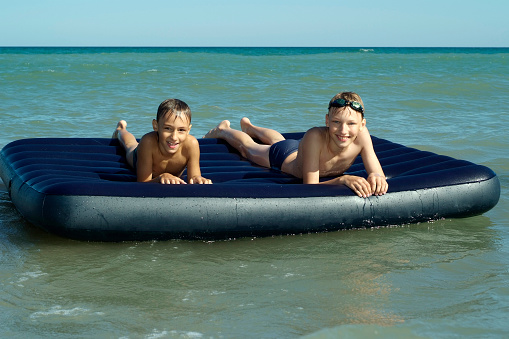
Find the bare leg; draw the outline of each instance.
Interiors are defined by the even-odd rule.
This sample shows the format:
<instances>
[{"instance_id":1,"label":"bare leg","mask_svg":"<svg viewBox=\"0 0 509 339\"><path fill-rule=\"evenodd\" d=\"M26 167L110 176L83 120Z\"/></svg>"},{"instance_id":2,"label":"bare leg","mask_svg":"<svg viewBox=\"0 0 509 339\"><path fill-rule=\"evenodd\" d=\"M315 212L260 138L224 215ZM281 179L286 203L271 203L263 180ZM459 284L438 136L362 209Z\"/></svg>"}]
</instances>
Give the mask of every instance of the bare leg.
<instances>
[{"instance_id":1,"label":"bare leg","mask_svg":"<svg viewBox=\"0 0 509 339\"><path fill-rule=\"evenodd\" d=\"M240 152L242 156L262 166L270 167L269 158L268 156L270 145L262 145L255 142L247 133L237 130L231 128L229 120L224 120L206 134L203 138L218 138L223 139Z\"/></svg>"},{"instance_id":2,"label":"bare leg","mask_svg":"<svg viewBox=\"0 0 509 339\"><path fill-rule=\"evenodd\" d=\"M263 144L271 145L277 142L281 141L286 139L279 133L275 130L257 126L253 125L247 117L241 119L240 123L242 131L244 132L253 138L260 140Z\"/></svg>"},{"instance_id":3,"label":"bare leg","mask_svg":"<svg viewBox=\"0 0 509 339\"><path fill-rule=\"evenodd\" d=\"M118 121L117 127L112 136L112 138L118 138L119 142L124 148L126 152L126 159L129 165L133 168L133 152L139 144L134 136L134 135L127 131L127 124L125 120Z\"/></svg>"}]
</instances>

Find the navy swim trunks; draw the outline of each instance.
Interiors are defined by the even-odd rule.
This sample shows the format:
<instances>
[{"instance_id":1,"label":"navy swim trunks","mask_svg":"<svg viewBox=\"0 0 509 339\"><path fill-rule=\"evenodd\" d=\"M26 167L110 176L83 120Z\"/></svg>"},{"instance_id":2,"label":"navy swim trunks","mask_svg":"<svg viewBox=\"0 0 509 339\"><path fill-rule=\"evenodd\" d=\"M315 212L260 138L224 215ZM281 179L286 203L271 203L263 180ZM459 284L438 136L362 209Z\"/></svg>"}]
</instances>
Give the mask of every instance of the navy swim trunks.
<instances>
[{"instance_id":1,"label":"navy swim trunks","mask_svg":"<svg viewBox=\"0 0 509 339\"><path fill-rule=\"evenodd\" d=\"M281 171L281 167L286 158L293 153L298 151L300 140L291 139L287 139L278 142L272 145L269 150L269 155L270 167L275 170Z\"/></svg>"}]
</instances>

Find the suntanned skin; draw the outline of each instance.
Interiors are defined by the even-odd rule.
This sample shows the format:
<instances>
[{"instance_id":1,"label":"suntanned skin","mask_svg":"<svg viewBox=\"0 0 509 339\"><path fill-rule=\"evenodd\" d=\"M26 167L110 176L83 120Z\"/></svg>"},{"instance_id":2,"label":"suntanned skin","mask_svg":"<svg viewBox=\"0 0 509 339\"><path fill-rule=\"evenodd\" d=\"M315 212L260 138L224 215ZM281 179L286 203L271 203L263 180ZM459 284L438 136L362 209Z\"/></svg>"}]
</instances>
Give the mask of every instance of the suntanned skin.
<instances>
[{"instance_id":1,"label":"suntanned skin","mask_svg":"<svg viewBox=\"0 0 509 339\"><path fill-rule=\"evenodd\" d=\"M383 195L388 191L388 185L384 173L374 151L370 135L366 125L366 121L361 114L347 106L339 108L332 108L326 116L326 127L315 127L307 131L300 143L298 151L288 156L283 163L281 171L303 179L303 184L344 184L354 191L358 196L365 198L372 195ZM205 137L224 139L234 147L245 157L261 166L270 167L269 156L270 145L285 139L279 132L269 129L253 125L248 118L242 118L241 123L241 131L231 129L229 121L224 120L208 133ZM352 164L359 153L361 155L368 175L367 179L361 177L343 174ZM320 183L319 177L338 176L333 179ZM253 138L260 140L263 144L256 143Z\"/></svg>"},{"instance_id":2,"label":"suntanned skin","mask_svg":"<svg viewBox=\"0 0 509 339\"><path fill-rule=\"evenodd\" d=\"M345 184L361 197L366 197L372 195L384 195L387 191L388 187L383 170L374 151L372 141L366 125L366 120L362 118L362 115L349 107L334 109L326 116L326 127L318 127L310 129L305 135L299 146L299 151L296 155L294 161L287 159L292 163L295 174L301 173L304 184ZM352 164L359 153L361 154L368 176L367 180L361 177L343 174ZM319 177L329 177L336 176L336 178L319 183Z\"/></svg>"},{"instance_id":3,"label":"suntanned skin","mask_svg":"<svg viewBox=\"0 0 509 339\"><path fill-rule=\"evenodd\" d=\"M186 182L179 177L187 167L188 184L212 184L211 180L202 177L199 162L200 153L199 146L197 139L189 134L191 126L186 117L177 117L171 113L158 121L154 119L152 123L154 131L148 133L143 136L138 144L137 140L131 133L127 131L127 123L123 120L119 121L113 137L117 137L126 150L126 157L129 164L133 167L133 151L138 148L137 153L138 157L137 166L137 182L155 182L163 184L186 184Z\"/></svg>"}]
</instances>

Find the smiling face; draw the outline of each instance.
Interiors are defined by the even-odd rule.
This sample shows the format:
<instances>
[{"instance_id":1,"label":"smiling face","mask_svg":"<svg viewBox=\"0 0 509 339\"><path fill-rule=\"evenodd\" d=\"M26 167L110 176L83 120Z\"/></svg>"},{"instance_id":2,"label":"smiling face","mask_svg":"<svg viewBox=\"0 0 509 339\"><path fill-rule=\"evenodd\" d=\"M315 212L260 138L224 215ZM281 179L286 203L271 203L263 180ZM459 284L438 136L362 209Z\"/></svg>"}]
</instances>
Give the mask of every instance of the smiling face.
<instances>
[{"instance_id":1,"label":"smiling face","mask_svg":"<svg viewBox=\"0 0 509 339\"><path fill-rule=\"evenodd\" d=\"M189 134L191 127L189 120L184 116L179 117L173 114L167 114L167 115L159 119L159 121L153 119L153 129L158 133L158 138L159 148L162 154L172 155L180 151L183 144Z\"/></svg>"},{"instance_id":2,"label":"smiling face","mask_svg":"<svg viewBox=\"0 0 509 339\"><path fill-rule=\"evenodd\" d=\"M331 108L329 112L326 116L326 124L331 142L340 150L344 149L353 143L366 124L366 120L362 116L362 114L354 110L350 106L338 108Z\"/></svg>"}]
</instances>

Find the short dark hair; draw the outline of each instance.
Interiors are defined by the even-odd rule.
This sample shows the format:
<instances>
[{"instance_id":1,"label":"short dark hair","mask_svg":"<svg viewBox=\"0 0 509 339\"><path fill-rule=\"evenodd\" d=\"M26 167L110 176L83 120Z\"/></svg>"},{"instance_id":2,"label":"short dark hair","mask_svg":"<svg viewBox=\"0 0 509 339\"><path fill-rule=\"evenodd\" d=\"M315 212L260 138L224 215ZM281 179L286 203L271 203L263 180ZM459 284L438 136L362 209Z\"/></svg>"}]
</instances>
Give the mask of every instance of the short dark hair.
<instances>
[{"instance_id":1,"label":"short dark hair","mask_svg":"<svg viewBox=\"0 0 509 339\"><path fill-rule=\"evenodd\" d=\"M185 102L178 99L167 99L161 103L158 108L157 115L157 122L162 118L166 117L168 114L172 114L178 117L186 116L191 124L191 111L189 107Z\"/></svg>"}]
</instances>

